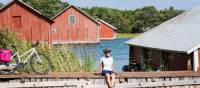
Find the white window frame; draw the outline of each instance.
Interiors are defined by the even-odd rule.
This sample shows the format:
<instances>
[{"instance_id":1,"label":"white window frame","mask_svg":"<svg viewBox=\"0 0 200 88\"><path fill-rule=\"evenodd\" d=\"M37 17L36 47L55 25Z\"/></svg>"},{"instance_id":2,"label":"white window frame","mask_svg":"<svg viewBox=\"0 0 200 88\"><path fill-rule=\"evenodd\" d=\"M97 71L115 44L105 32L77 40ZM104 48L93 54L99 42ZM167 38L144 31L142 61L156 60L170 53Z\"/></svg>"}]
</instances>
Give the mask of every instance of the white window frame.
<instances>
[{"instance_id":1,"label":"white window frame","mask_svg":"<svg viewBox=\"0 0 200 88\"><path fill-rule=\"evenodd\" d=\"M74 15L69 15L68 18L68 23L71 24L75 24L76 20L76 16ZM74 22L70 22L72 21L71 18L71 17L74 17Z\"/></svg>"}]
</instances>

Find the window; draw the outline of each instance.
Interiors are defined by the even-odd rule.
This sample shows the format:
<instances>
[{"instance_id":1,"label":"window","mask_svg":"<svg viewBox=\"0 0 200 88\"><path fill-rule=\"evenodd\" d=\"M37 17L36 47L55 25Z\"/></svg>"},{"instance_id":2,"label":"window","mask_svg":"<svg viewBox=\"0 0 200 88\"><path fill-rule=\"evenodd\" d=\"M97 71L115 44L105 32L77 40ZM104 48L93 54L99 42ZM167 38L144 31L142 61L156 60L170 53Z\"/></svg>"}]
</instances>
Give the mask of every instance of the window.
<instances>
[{"instance_id":1,"label":"window","mask_svg":"<svg viewBox=\"0 0 200 88\"><path fill-rule=\"evenodd\" d=\"M74 24L75 22L75 16L74 15L70 15L69 18L69 24Z\"/></svg>"},{"instance_id":2,"label":"window","mask_svg":"<svg viewBox=\"0 0 200 88\"><path fill-rule=\"evenodd\" d=\"M13 24L15 28L22 28L22 25L21 16L13 16Z\"/></svg>"},{"instance_id":3,"label":"window","mask_svg":"<svg viewBox=\"0 0 200 88\"><path fill-rule=\"evenodd\" d=\"M54 27L52 30L53 33L56 33L57 31L56 27L55 29Z\"/></svg>"}]
</instances>

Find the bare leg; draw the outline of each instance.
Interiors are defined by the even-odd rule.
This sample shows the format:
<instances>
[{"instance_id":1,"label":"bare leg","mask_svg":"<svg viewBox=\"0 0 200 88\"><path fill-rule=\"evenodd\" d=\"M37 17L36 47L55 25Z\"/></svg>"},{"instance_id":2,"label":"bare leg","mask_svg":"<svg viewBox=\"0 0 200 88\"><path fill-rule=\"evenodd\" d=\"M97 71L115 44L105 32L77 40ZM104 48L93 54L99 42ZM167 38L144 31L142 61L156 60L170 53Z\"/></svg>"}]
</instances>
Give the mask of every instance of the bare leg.
<instances>
[{"instance_id":1,"label":"bare leg","mask_svg":"<svg viewBox=\"0 0 200 88\"><path fill-rule=\"evenodd\" d=\"M105 75L106 82L108 86L108 88L111 88L111 84L110 75L108 74Z\"/></svg>"},{"instance_id":2,"label":"bare leg","mask_svg":"<svg viewBox=\"0 0 200 88\"><path fill-rule=\"evenodd\" d=\"M111 87L113 87L115 82L115 77L116 77L115 73L112 73L111 76L112 80L111 81Z\"/></svg>"}]
</instances>

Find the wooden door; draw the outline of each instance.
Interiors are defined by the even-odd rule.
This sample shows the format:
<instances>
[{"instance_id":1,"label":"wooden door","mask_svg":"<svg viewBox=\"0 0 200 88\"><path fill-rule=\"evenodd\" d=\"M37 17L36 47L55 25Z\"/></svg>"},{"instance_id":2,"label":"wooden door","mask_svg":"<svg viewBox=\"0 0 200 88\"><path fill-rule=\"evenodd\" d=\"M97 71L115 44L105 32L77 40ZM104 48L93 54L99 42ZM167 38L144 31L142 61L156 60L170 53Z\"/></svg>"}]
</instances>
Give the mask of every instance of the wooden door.
<instances>
[{"instance_id":1,"label":"wooden door","mask_svg":"<svg viewBox=\"0 0 200 88\"><path fill-rule=\"evenodd\" d=\"M22 27L22 23L21 16L13 16L13 22L14 28L21 29Z\"/></svg>"},{"instance_id":2,"label":"wooden door","mask_svg":"<svg viewBox=\"0 0 200 88\"><path fill-rule=\"evenodd\" d=\"M22 33L23 35L22 30L22 21L21 16L13 16L13 28L14 32L17 32L19 37L23 38Z\"/></svg>"}]
</instances>

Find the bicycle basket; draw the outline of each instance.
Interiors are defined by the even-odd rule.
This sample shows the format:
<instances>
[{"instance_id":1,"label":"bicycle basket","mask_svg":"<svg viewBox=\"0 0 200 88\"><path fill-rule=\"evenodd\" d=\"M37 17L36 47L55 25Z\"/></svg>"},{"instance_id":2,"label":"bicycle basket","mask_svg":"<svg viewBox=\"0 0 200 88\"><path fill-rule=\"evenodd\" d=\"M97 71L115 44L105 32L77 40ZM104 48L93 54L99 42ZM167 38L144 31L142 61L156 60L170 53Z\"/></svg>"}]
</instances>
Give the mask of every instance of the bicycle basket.
<instances>
[{"instance_id":1,"label":"bicycle basket","mask_svg":"<svg viewBox=\"0 0 200 88\"><path fill-rule=\"evenodd\" d=\"M10 61L11 57L11 50L0 49L0 62L2 62L9 63L11 60Z\"/></svg>"}]
</instances>

